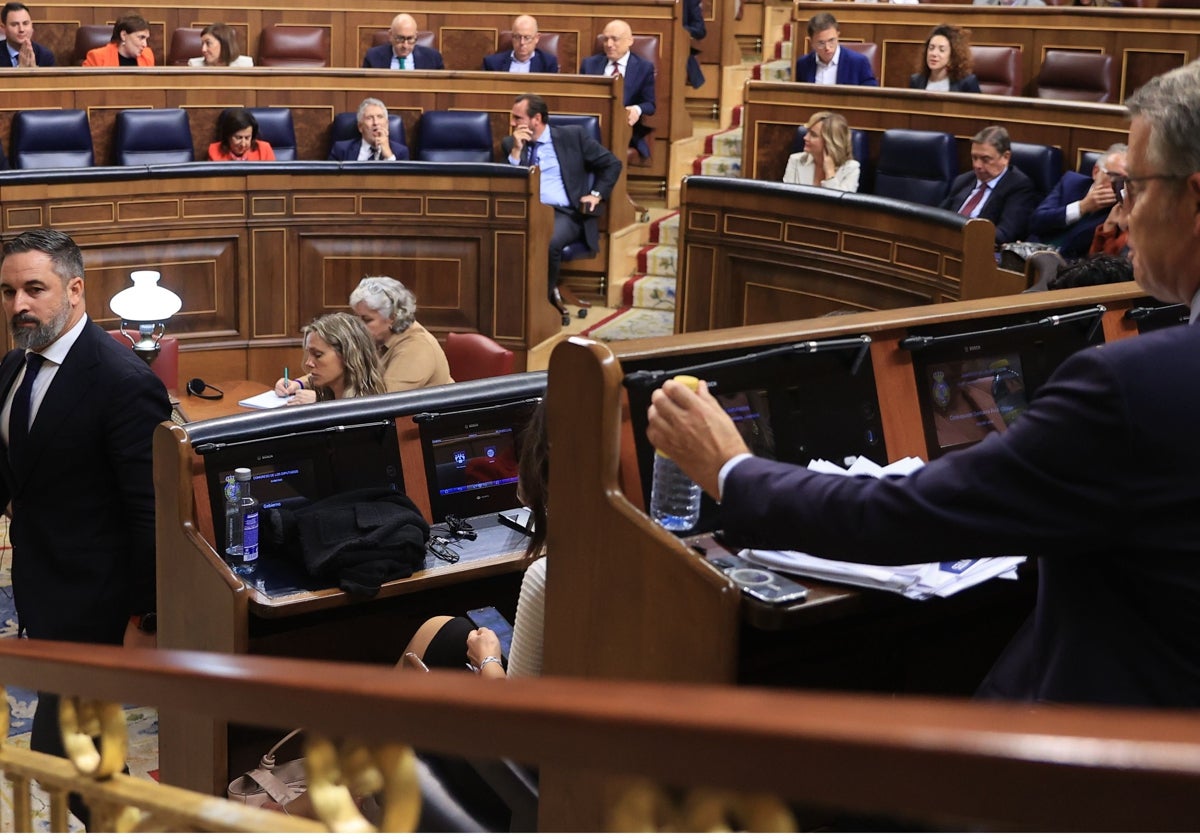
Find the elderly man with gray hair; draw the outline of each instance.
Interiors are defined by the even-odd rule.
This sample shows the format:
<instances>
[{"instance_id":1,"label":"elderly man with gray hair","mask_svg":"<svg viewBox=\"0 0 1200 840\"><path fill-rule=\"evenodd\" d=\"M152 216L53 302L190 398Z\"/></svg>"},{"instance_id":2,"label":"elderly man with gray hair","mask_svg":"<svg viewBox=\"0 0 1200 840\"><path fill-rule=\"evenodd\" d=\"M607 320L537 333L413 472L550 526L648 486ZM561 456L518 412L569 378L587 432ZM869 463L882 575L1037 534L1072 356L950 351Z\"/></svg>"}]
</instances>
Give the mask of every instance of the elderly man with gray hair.
<instances>
[{"instance_id":1,"label":"elderly man with gray hair","mask_svg":"<svg viewBox=\"0 0 1200 840\"><path fill-rule=\"evenodd\" d=\"M1053 245L1063 257L1070 259L1085 256L1089 251L1096 228L1103 223L1117 200L1116 190L1126 175L1126 143L1112 144L1093 166L1089 175L1072 171L1066 172L1047 196L1036 208L1030 223L1029 239Z\"/></svg>"},{"instance_id":2,"label":"elderly man with gray hair","mask_svg":"<svg viewBox=\"0 0 1200 840\"><path fill-rule=\"evenodd\" d=\"M409 159L409 149L402 143L389 137L389 114L383 102L375 98L365 98L357 110L357 121L360 137L336 142L332 145L328 159L336 161L392 161Z\"/></svg>"}]
</instances>

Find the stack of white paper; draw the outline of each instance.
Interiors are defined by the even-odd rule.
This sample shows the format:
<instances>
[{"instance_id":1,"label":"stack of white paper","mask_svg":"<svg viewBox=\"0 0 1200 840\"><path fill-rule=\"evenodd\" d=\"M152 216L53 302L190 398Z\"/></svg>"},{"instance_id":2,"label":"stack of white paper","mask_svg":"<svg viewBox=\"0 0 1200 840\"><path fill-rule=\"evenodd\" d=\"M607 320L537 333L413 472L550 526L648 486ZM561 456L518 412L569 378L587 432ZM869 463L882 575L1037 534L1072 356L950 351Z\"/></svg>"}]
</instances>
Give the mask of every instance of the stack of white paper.
<instances>
[{"instance_id":1,"label":"stack of white paper","mask_svg":"<svg viewBox=\"0 0 1200 840\"><path fill-rule=\"evenodd\" d=\"M994 577L1016 578L1015 569L1027 558L1021 557L990 557L949 562L916 564L901 566L884 566L829 560L799 552L783 551L747 550L740 553L743 558L773 570L839 583L896 592L912 599L922 600L935 596L946 597ZM879 476L908 474L924 465L919 458L906 458L882 468L866 458L860 457L847 469L826 461L815 461L809 464L809 469L826 473Z\"/></svg>"}]
</instances>

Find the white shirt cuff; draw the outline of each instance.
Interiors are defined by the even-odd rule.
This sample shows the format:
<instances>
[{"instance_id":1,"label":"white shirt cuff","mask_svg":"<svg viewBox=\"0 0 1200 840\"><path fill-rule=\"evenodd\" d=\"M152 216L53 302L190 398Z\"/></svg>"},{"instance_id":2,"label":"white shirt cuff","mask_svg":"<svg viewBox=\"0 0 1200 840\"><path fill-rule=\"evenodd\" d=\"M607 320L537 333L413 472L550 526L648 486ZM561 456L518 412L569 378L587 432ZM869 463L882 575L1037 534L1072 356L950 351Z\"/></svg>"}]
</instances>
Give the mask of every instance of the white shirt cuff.
<instances>
[{"instance_id":1,"label":"white shirt cuff","mask_svg":"<svg viewBox=\"0 0 1200 840\"><path fill-rule=\"evenodd\" d=\"M1065 215L1065 224L1069 226L1073 224L1080 219L1082 215L1081 210L1081 202L1077 201L1071 203L1066 206Z\"/></svg>"},{"instance_id":2,"label":"white shirt cuff","mask_svg":"<svg viewBox=\"0 0 1200 840\"><path fill-rule=\"evenodd\" d=\"M724 497L724 488L727 477L734 467L743 461L752 457L751 453L739 453L728 460L721 468L718 475L718 490L722 500Z\"/></svg>"}]
</instances>

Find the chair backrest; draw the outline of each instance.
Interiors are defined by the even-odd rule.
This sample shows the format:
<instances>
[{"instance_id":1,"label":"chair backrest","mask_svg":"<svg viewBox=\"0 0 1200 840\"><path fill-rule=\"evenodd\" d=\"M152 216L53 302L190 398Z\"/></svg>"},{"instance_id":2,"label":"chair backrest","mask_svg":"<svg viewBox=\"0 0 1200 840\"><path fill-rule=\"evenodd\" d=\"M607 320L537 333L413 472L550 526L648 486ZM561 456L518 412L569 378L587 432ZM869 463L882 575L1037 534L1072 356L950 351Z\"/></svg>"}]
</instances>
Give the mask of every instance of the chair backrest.
<instances>
[{"instance_id":1,"label":"chair backrest","mask_svg":"<svg viewBox=\"0 0 1200 840\"><path fill-rule=\"evenodd\" d=\"M357 123L357 112L340 112L335 114L331 129L331 141L336 142L353 139L361 138ZM389 112L389 138L407 146L408 144L405 138L405 130L401 116Z\"/></svg>"},{"instance_id":2,"label":"chair backrest","mask_svg":"<svg viewBox=\"0 0 1200 840\"><path fill-rule=\"evenodd\" d=\"M291 108L281 107L247 108L259 124L259 136L270 144L277 161L293 161L297 159L297 145Z\"/></svg>"},{"instance_id":3,"label":"chair backrest","mask_svg":"<svg viewBox=\"0 0 1200 840\"><path fill-rule=\"evenodd\" d=\"M169 391L178 391L179 347L177 337L168 336L161 339L159 354L150 367ZM115 340L127 348L131 348L130 340L119 330L108 330L109 335ZM137 332L136 327L130 333L136 340Z\"/></svg>"},{"instance_id":4,"label":"chair backrest","mask_svg":"<svg viewBox=\"0 0 1200 840\"><path fill-rule=\"evenodd\" d=\"M167 64L171 66L187 66L189 59L202 56L201 45L203 29L194 27L181 27L174 30L172 36L168 54Z\"/></svg>"},{"instance_id":5,"label":"chair backrest","mask_svg":"<svg viewBox=\"0 0 1200 840\"><path fill-rule=\"evenodd\" d=\"M869 42L861 42L839 41L840 45L864 56L871 62L873 76L882 83L881 76L880 53L877 43Z\"/></svg>"},{"instance_id":6,"label":"chair backrest","mask_svg":"<svg viewBox=\"0 0 1200 840\"><path fill-rule=\"evenodd\" d=\"M1095 166L1102 158L1105 153L1098 151L1085 151L1080 154L1079 165L1077 171L1091 178Z\"/></svg>"},{"instance_id":7,"label":"chair backrest","mask_svg":"<svg viewBox=\"0 0 1200 840\"><path fill-rule=\"evenodd\" d=\"M330 34L328 26L280 25L262 29L258 65L270 67L328 67L330 62Z\"/></svg>"},{"instance_id":8,"label":"chair backrest","mask_svg":"<svg viewBox=\"0 0 1200 840\"><path fill-rule=\"evenodd\" d=\"M1111 55L1067 50L1047 50L1036 84L1036 96L1040 98L1107 103L1117 101L1116 65Z\"/></svg>"},{"instance_id":9,"label":"chair backrest","mask_svg":"<svg viewBox=\"0 0 1200 840\"><path fill-rule=\"evenodd\" d=\"M540 32L537 49L552 56L562 64L559 48L561 37L560 33L548 32ZM503 30L499 33L497 45L497 52L509 52L512 48L512 30Z\"/></svg>"},{"instance_id":10,"label":"chair backrest","mask_svg":"<svg viewBox=\"0 0 1200 840\"><path fill-rule=\"evenodd\" d=\"M106 45L110 42L113 28L111 25L82 24L76 29L75 42L72 57L73 64L81 65L90 50Z\"/></svg>"},{"instance_id":11,"label":"chair backrest","mask_svg":"<svg viewBox=\"0 0 1200 840\"><path fill-rule=\"evenodd\" d=\"M982 93L996 95L1019 96L1022 90L1021 53L1019 48L1011 46L993 46L971 45L973 70L978 80Z\"/></svg>"},{"instance_id":12,"label":"chair backrest","mask_svg":"<svg viewBox=\"0 0 1200 840\"><path fill-rule=\"evenodd\" d=\"M130 109L119 112L116 119L113 149L115 165L125 166L191 162L195 159L193 142L187 111L181 108L165 108L161 109Z\"/></svg>"},{"instance_id":13,"label":"chair backrest","mask_svg":"<svg viewBox=\"0 0 1200 840\"><path fill-rule=\"evenodd\" d=\"M417 31L417 45L433 49L435 33L431 31ZM391 43L391 38L390 29L377 30L372 37L372 46L379 46Z\"/></svg>"},{"instance_id":14,"label":"chair backrest","mask_svg":"<svg viewBox=\"0 0 1200 840\"><path fill-rule=\"evenodd\" d=\"M872 182L870 178L869 144L866 132L856 129L851 129L851 150L852 156L860 165L859 192L870 192ZM804 139L807 133L807 126L801 125L796 128L789 154L795 154L804 150Z\"/></svg>"},{"instance_id":15,"label":"chair backrest","mask_svg":"<svg viewBox=\"0 0 1200 840\"><path fill-rule=\"evenodd\" d=\"M593 115L583 115L551 113L548 123L551 127L560 126L577 126L582 128L598 142L601 142L600 124L598 118Z\"/></svg>"},{"instance_id":16,"label":"chair backrest","mask_svg":"<svg viewBox=\"0 0 1200 840\"><path fill-rule=\"evenodd\" d=\"M493 141L489 113L480 111L427 111L422 115L419 125L419 151L415 159L423 161L440 162L458 161L469 162L493 162Z\"/></svg>"},{"instance_id":17,"label":"chair backrest","mask_svg":"<svg viewBox=\"0 0 1200 840\"><path fill-rule=\"evenodd\" d=\"M1011 142L1012 163L1033 181L1035 188L1041 197L1046 196L1062 177L1062 151L1058 147L1018 142Z\"/></svg>"},{"instance_id":18,"label":"chair backrest","mask_svg":"<svg viewBox=\"0 0 1200 840\"><path fill-rule=\"evenodd\" d=\"M875 170L874 194L934 206L938 206L946 196L956 174L957 156L954 137L949 133L903 129L886 130L881 138L880 151Z\"/></svg>"},{"instance_id":19,"label":"chair backrest","mask_svg":"<svg viewBox=\"0 0 1200 840\"><path fill-rule=\"evenodd\" d=\"M22 111L15 114L12 124L11 153L13 169L25 169L85 167L94 165L94 153L91 133L86 111L72 109L68 110Z\"/></svg>"},{"instance_id":20,"label":"chair backrest","mask_svg":"<svg viewBox=\"0 0 1200 840\"><path fill-rule=\"evenodd\" d=\"M514 353L503 347L489 337L476 333L451 333L447 336L444 348L452 378L458 382L505 375L513 373L514 361Z\"/></svg>"}]
</instances>

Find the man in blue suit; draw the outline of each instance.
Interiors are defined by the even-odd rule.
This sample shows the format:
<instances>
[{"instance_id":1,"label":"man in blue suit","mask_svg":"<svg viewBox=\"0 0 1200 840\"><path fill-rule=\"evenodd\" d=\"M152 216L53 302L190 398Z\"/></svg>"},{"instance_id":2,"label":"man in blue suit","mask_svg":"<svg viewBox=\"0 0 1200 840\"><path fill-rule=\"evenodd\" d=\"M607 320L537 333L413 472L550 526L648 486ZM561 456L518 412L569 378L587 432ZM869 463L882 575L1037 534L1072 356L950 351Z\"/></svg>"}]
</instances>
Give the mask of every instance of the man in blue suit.
<instances>
[{"instance_id":1,"label":"man in blue suit","mask_svg":"<svg viewBox=\"0 0 1200 840\"><path fill-rule=\"evenodd\" d=\"M834 15L823 11L810 18L807 28L808 36L814 50L796 61L794 81L809 83L878 86L869 59L851 50L840 48L839 43L839 25Z\"/></svg>"},{"instance_id":2,"label":"man in blue suit","mask_svg":"<svg viewBox=\"0 0 1200 840\"><path fill-rule=\"evenodd\" d=\"M0 16L5 32L7 51L4 60L0 60L0 67L17 67L22 68L55 66L54 54L47 48L32 41L34 28L28 7L20 2L9 2L4 4Z\"/></svg>"},{"instance_id":3,"label":"man in blue suit","mask_svg":"<svg viewBox=\"0 0 1200 840\"><path fill-rule=\"evenodd\" d=\"M1101 225L1116 202L1112 176L1124 177L1126 173L1126 144L1113 144L1093 167L1091 178L1074 171L1066 172L1049 194L1035 210L1030 224L1029 239L1055 245L1062 256L1070 259L1085 256L1089 252L1096 228Z\"/></svg>"},{"instance_id":4,"label":"man in blue suit","mask_svg":"<svg viewBox=\"0 0 1200 840\"><path fill-rule=\"evenodd\" d=\"M404 144L389 137L389 115L383 102L374 98L367 98L360 104L357 114L357 119L360 137L336 142L332 145L328 159L336 161L392 161L409 159L409 150Z\"/></svg>"},{"instance_id":5,"label":"man in blue suit","mask_svg":"<svg viewBox=\"0 0 1200 840\"><path fill-rule=\"evenodd\" d=\"M602 36L605 54L588 56L581 64L581 74L610 76L621 75L624 79L624 103L627 113L628 124L633 127L629 147L635 148L643 158L650 159L651 153L647 138L653 129L646 125L643 118L655 114L655 70L653 64L630 51L633 44L633 34L630 25L622 20L613 20L605 26Z\"/></svg>"},{"instance_id":6,"label":"man in blue suit","mask_svg":"<svg viewBox=\"0 0 1200 840\"><path fill-rule=\"evenodd\" d=\"M1136 281L1158 300L1190 306L1192 323L1082 350L1061 364L1012 426L966 449L946 454L907 477L881 480L826 475L750 455L736 427L702 382L697 393L674 381L653 394L648 440L720 502L724 536L736 546L796 549L837 560L891 564L1028 553L1039 555L1038 596L1031 619L1002 654L978 694L1019 701L1197 708L1200 704L1200 516L1200 439L1200 391L1188 385L1200 378L1200 160L1200 60L1143 84L1125 103L1131 113L1126 202Z\"/></svg>"},{"instance_id":7,"label":"man in blue suit","mask_svg":"<svg viewBox=\"0 0 1200 840\"><path fill-rule=\"evenodd\" d=\"M362 65L364 68L385 69L399 69L440 70L445 69L442 55L435 49L417 45L418 26L414 18L410 15L403 13L398 15L393 19L389 32L391 43L370 48L365 54Z\"/></svg>"},{"instance_id":8,"label":"man in blue suit","mask_svg":"<svg viewBox=\"0 0 1200 840\"><path fill-rule=\"evenodd\" d=\"M512 49L485 56L483 60L483 69L487 71L521 73L533 72L542 73L559 73L559 66L556 57L537 48L540 36L536 19L528 15L520 15L513 22L511 31L512 39Z\"/></svg>"}]
</instances>

